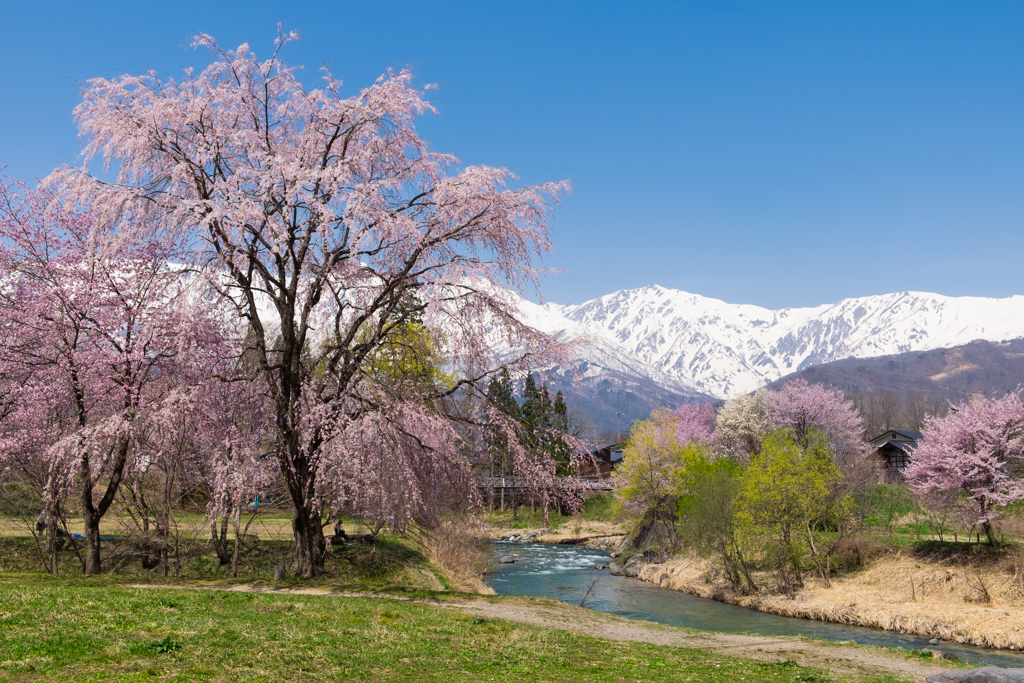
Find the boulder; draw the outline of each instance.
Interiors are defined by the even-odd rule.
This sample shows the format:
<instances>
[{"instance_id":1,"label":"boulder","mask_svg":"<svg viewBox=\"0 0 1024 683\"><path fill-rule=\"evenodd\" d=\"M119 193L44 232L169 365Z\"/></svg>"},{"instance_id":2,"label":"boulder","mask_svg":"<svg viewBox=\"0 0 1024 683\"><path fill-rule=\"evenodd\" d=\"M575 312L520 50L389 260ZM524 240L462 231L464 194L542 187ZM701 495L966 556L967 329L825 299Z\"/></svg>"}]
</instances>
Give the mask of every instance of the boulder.
<instances>
[{"instance_id":1,"label":"boulder","mask_svg":"<svg viewBox=\"0 0 1024 683\"><path fill-rule=\"evenodd\" d=\"M624 537L615 548L611 553L611 557L615 558L619 556L624 552L632 547L632 542L628 537Z\"/></svg>"},{"instance_id":2,"label":"boulder","mask_svg":"<svg viewBox=\"0 0 1024 683\"><path fill-rule=\"evenodd\" d=\"M927 683L1024 683L1024 668L1007 669L989 666L977 669L961 671L950 671L932 675L926 678Z\"/></svg>"},{"instance_id":3,"label":"boulder","mask_svg":"<svg viewBox=\"0 0 1024 683\"><path fill-rule=\"evenodd\" d=\"M668 554L651 550L645 550L641 556L645 563L660 563L665 562L668 558Z\"/></svg>"},{"instance_id":4,"label":"boulder","mask_svg":"<svg viewBox=\"0 0 1024 683\"><path fill-rule=\"evenodd\" d=\"M622 574L625 576L634 578L638 576L645 563L644 560L643 555L634 555L629 558L623 568Z\"/></svg>"},{"instance_id":5,"label":"boulder","mask_svg":"<svg viewBox=\"0 0 1024 683\"><path fill-rule=\"evenodd\" d=\"M609 570L612 575L616 576L620 576L624 575L623 568L620 564L612 562L609 566Z\"/></svg>"},{"instance_id":6,"label":"boulder","mask_svg":"<svg viewBox=\"0 0 1024 683\"><path fill-rule=\"evenodd\" d=\"M504 555L499 557L497 561L503 564L512 563L516 563L516 558L511 555Z\"/></svg>"}]
</instances>

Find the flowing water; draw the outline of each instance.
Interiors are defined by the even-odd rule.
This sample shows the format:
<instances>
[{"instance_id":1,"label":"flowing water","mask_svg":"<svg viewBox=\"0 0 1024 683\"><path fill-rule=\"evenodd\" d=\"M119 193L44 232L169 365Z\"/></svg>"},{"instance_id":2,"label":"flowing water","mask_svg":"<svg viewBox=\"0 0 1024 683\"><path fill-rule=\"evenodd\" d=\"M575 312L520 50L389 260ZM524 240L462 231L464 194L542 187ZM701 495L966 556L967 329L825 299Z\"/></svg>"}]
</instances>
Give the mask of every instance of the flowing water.
<instances>
[{"instance_id":1,"label":"flowing water","mask_svg":"<svg viewBox=\"0 0 1024 683\"><path fill-rule=\"evenodd\" d=\"M517 556L514 564L500 564L487 581L498 594L552 598L578 605L593 583L593 590L585 604L587 608L620 616L710 631L749 633L768 636L799 635L839 642L852 641L859 644L911 650L936 649L954 654L965 662L1011 667L1024 667L1024 653L980 648L944 642L936 646L929 645L926 638L877 630L767 614L662 588L632 578L613 576L606 570L594 569L595 564L606 564L610 559L606 553L575 546L497 542L493 544L495 557L508 554Z\"/></svg>"}]
</instances>

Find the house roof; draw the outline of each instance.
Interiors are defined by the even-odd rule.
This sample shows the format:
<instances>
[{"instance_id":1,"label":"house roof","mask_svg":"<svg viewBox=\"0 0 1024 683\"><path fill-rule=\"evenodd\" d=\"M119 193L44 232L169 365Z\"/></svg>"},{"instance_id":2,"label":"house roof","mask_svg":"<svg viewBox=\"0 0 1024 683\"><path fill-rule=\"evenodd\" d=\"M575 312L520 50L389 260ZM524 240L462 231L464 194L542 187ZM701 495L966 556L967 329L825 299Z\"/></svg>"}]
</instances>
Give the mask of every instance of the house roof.
<instances>
[{"instance_id":1,"label":"house roof","mask_svg":"<svg viewBox=\"0 0 1024 683\"><path fill-rule=\"evenodd\" d=\"M889 430L870 440L870 443L877 448L889 443L899 447L903 444L909 447L913 447L923 436L921 432L905 430Z\"/></svg>"}]
</instances>

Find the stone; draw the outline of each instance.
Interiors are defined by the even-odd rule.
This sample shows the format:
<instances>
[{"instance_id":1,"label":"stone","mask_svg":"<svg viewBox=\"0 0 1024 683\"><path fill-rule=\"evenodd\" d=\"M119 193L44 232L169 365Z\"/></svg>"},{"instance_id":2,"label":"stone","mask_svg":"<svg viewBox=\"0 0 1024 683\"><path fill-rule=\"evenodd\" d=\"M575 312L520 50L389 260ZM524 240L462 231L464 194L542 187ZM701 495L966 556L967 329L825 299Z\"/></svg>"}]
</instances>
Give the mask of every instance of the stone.
<instances>
[{"instance_id":1,"label":"stone","mask_svg":"<svg viewBox=\"0 0 1024 683\"><path fill-rule=\"evenodd\" d=\"M515 563L516 559L513 555L504 555L498 558L498 562L504 564Z\"/></svg>"},{"instance_id":2,"label":"stone","mask_svg":"<svg viewBox=\"0 0 1024 683\"><path fill-rule=\"evenodd\" d=\"M1007 669L989 666L973 670L959 671L950 671L932 675L926 678L927 683L1024 683L1024 668Z\"/></svg>"},{"instance_id":3,"label":"stone","mask_svg":"<svg viewBox=\"0 0 1024 683\"><path fill-rule=\"evenodd\" d=\"M629 537L624 537L619 543L616 547L611 553L612 558L616 558L620 555L627 550L631 548L632 543Z\"/></svg>"},{"instance_id":4,"label":"stone","mask_svg":"<svg viewBox=\"0 0 1024 683\"><path fill-rule=\"evenodd\" d=\"M611 563L609 566L609 570L612 575L616 576L620 576L624 575L623 572L623 568L620 564L616 563Z\"/></svg>"},{"instance_id":5,"label":"stone","mask_svg":"<svg viewBox=\"0 0 1024 683\"><path fill-rule=\"evenodd\" d=\"M927 642L931 645L938 645L940 642L938 638L932 638Z\"/></svg>"},{"instance_id":6,"label":"stone","mask_svg":"<svg viewBox=\"0 0 1024 683\"><path fill-rule=\"evenodd\" d=\"M667 560L668 554L651 550L647 550L642 553L643 560L648 563L661 563Z\"/></svg>"}]
</instances>

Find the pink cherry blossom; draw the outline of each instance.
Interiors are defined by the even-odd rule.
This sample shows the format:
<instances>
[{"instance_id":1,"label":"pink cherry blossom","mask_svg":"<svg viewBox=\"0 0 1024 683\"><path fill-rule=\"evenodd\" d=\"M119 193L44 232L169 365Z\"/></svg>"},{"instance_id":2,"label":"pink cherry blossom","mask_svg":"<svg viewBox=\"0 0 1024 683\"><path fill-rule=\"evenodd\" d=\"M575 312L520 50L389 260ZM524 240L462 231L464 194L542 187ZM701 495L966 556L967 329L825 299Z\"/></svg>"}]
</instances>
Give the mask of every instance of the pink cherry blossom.
<instances>
[{"instance_id":1,"label":"pink cherry blossom","mask_svg":"<svg viewBox=\"0 0 1024 683\"><path fill-rule=\"evenodd\" d=\"M956 494L952 499L974 523L982 526L993 546L996 542L993 524L998 507L1024 499L1024 483L1014 474L1024 454L1024 401L1019 390L997 399L985 398L962 403L954 408L945 417L927 416L922 432L923 437L914 451L911 463L906 472L907 481L922 495L934 497L938 494Z\"/></svg>"}]
</instances>

